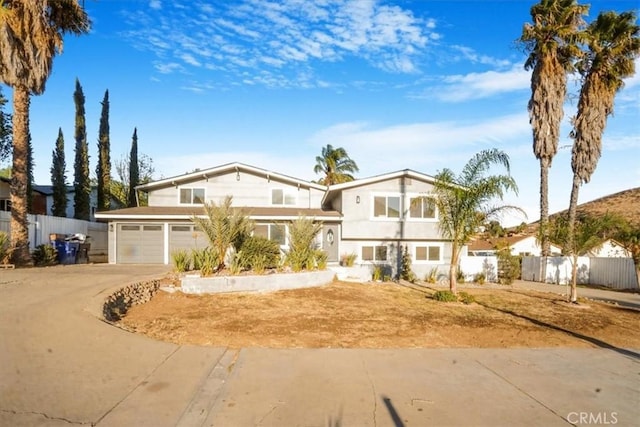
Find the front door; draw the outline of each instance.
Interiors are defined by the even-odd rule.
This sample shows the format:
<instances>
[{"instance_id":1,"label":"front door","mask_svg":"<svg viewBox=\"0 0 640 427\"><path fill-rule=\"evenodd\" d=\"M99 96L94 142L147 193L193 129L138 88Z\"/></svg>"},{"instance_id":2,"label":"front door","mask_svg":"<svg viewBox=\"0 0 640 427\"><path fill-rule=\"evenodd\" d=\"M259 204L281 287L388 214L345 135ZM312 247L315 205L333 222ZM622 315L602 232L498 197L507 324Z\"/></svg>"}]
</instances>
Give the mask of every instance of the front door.
<instances>
[{"instance_id":1,"label":"front door","mask_svg":"<svg viewBox=\"0 0 640 427\"><path fill-rule=\"evenodd\" d=\"M322 235L323 239L322 244L322 249L326 252L328 257L327 262L339 262L339 224L325 224L323 226Z\"/></svg>"}]
</instances>

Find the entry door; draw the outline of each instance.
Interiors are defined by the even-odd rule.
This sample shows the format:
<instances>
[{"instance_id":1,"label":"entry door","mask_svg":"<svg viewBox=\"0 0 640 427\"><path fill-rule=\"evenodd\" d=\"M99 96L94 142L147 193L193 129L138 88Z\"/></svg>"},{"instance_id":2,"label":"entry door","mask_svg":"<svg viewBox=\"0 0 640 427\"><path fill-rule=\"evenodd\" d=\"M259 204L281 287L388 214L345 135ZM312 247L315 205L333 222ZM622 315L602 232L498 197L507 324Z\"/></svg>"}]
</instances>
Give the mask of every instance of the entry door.
<instances>
[{"instance_id":1,"label":"entry door","mask_svg":"<svg viewBox=\"0 0 640 427\"><path fill-rule=\"evenodd\" d=\"M322 245L322 249L327 253L328 257L328 262L339 262L339 224L324 224L323 227L322 234L323 238Z\"/></svg>"}]
</instances>

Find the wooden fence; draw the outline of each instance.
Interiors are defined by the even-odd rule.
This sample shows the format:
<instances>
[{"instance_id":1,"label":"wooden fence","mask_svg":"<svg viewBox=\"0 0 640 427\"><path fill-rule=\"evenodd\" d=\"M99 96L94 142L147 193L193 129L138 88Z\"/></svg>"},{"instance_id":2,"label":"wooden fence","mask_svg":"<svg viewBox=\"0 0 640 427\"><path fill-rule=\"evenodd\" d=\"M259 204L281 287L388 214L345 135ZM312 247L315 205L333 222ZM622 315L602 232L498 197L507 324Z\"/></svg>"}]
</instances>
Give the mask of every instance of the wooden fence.
<instances>
[{"instance_id":1,"label":"wooden fence","mask_svg":"<svg viewBox=\"0 0 640 427\"><path fill-rule=\"evenodd\" d=\"M578 271L577 284L598 285L616 289L640 288L635 265L632 258L602 258L578 257ZM536 257L528 256L523 258L522 267L522 279L532 281L557 284L567 284L571 282L572 264L572 257Z\"/></svg>"},{"instance_id":2,"label":"wooden fence","mask_svg":"<svg viewBox=\"0 0 640 427\"><path fill-rule=\"evenodd\" d=\"M42 244L46 244L50 243L50 234L74 234L79 233L88 236L87 242L91 244L89 254L92 262L106 262L108 251L108 237L107 224L80 220L42 215L34 215L28 214L29 230L29 235L30 251ZM0 230L10 234L10 220L11 216L10 212L0 211Z\"/></svg>"}]
</instances>

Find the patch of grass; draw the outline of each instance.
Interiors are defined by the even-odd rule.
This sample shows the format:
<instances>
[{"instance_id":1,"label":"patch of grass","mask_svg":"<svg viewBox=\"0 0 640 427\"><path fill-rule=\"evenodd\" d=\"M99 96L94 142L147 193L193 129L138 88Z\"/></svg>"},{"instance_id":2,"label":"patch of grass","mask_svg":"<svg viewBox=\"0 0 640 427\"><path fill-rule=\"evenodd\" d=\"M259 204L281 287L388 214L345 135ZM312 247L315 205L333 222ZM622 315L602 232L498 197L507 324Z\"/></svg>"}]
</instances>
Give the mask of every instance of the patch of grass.
<instances>
[{"instance_id":1,"label":"patch of grass","mask_svg":"<svg viewBox=\"0 0 640 427\"><path fill-rule=\"evenodd\" d=\"M458 295L458 301L459 301L465 304L471 304L475 302L475 300L474 296L466 292L459 292Z\"/></svg>"},{"instance_id":2,"label":"patch of grass","mask_svg":"<svg viewBox=\"0 0 640 427\"><path fill-rule=\"evenodd\" d=\"M434 300L442 302L457 302L457 297L454 293L449 290L441 290L435 292L432 297Z\"/></svg>"}]
</instances>

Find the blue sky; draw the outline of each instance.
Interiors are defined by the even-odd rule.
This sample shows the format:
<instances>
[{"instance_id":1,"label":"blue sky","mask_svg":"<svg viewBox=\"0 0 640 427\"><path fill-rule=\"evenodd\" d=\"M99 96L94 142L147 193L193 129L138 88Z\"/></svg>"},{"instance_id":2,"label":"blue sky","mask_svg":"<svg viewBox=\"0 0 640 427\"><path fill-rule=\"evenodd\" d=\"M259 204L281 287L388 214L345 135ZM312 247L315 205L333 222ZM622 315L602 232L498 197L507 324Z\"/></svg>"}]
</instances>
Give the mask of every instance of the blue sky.
<instances>
[{"instance_id":1,"label":"blue sky","mask_svg":"<svg viewBox=\"0 0 640 427\"><path fill-rule=\"evenodd\" d=\"M539 218L539 165L532 152L532 138L526 107L530 94L530 75L523 67L525 56L516 44L534 1L367 1L304 0L274 1L87 0L85 4L93 23L90 35L66 38L63 54L57 57L44 95L32 98L31 129L36 161L35 177L38 184L50 183L51 156L59 126L64 131L69 183L73 180L74 138L74 85L77 77L84 88L91 171L95 171L100 103L107 88L110 94L111 157L116 161L129 151L134 127L138 129L139 151L153 158L157 179L237 161L309 180L319 178L313 172L315 157L326 144L344 147L360 167L359 178L408 168L432 175L447 167L458 173L471 156L482 149L497 147L509 153L520 192L505 199L528 212L528 222ZM580 203L640 185L640 76L631 77L616 98L615 115L608 120L601 159L592 181L581 188ZM571 177L568 118L574 114L579 85L573 80L566 109L560 149L550 172L550 210L554 212L568 207ZM602 10L630 10L637 7L637 1L592 1L589 22ZM507 224L522 222L521 218L505 218ZM3 86L4 95L10 98L11 90Z\"/></svg>"}]
</instances>

